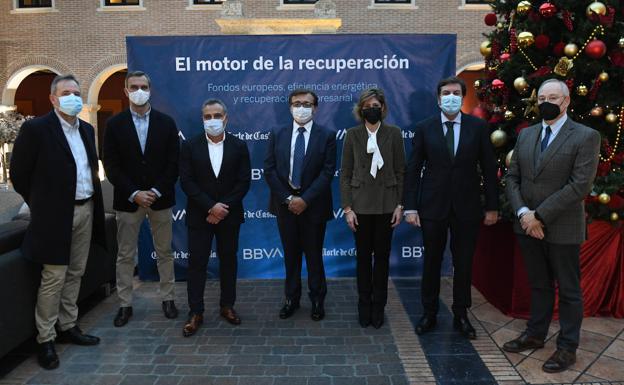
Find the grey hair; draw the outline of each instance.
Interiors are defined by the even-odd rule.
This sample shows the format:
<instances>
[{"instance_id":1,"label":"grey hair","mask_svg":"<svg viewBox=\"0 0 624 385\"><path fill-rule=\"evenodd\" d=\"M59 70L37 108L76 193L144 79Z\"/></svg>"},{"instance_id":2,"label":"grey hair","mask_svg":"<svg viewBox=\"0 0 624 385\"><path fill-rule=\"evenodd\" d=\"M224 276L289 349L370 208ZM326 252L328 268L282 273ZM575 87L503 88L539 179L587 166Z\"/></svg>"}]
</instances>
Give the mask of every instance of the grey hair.
<instances>
[{"instance_id":1,"label":"grey hair","mask_svg":"<svg viewBox=\"0 0 624 385\"><path fill-rule=\"evenodd\" d=\"M149 76L144 72L139 70L135 71L130 71L126 74L125 81L125 86L127 89L128 85L128 81L130 78L137 77L145 77L148 83L148 86L151 87L151 80Z\"/></svg>"},{"instance_id":2,"label":"grey hair","mask_svg":"<svg viewBox=\"0 0 624 385\"><path fill-rule=\"evenodd\" d=\"M227 114L227 108L224 102L219 99L215 98L213 98L206 100L202 105L202 111L206 106L211 105L219 104L223 109L224 114Z\"/></svg>"},{"instance_id":3,"label":"grey hair","mask_svg":"<svg viewBox=\"0 0 624 385\"><path fill-rule=\"evenodd\" d=\"M563 95L566 97L570 96L569 89L566 83L558 79L548 79L541 84L538 90L538 95L540 94L544 86L548 84L554 83L559 84L560 87Z\"/></svg>"},{"instance_id":4,"label":"grey hair","mask_svg":"<svg viewBox=\"0 0 624 385\"><path fill-rule=\"evenodd\" d=\"M64 75L57 75L53 80L51 84L50 91L52 95L55 95L57 90L58 83L62 82L63 81L71 81L75 82L80 88L80 85L78 81L74 75L72 74L68 74Z\"/></svg>"}]
</instances>

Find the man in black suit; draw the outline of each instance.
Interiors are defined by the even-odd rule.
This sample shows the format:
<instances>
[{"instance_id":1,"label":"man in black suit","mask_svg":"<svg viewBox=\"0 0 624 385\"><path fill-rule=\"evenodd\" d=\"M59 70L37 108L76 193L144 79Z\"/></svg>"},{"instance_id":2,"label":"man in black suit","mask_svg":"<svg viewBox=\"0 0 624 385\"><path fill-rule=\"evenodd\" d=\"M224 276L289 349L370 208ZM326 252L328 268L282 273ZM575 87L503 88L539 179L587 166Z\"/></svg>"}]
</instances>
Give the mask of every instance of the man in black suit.
<instances>
[{"instance_id":1,"label":"man in black suit","mask_svg":"<svg viewBox=\"0 0 624 385\"><path fill-rule=\"evenodd\" d=\"M484 208L481 202L481 177L478 171L480 166L485 192L485 226L496 223L498 216L498 199L495 157L486 122L470 115L461 113L461 107L466 90L464 80L454 77L440 81L437 88L438 103L442 111L416 125L412 151L408 166L405 185L406 221L414 226L421 226L425 251L422 278L421 296L424 313L416 328L418 334L426 333L435 327L439 301L441 264L447 240L447 234L450 228L450 246L454 265L453 298L454 327L469 339L476 339L476 332L467 317L467 310L471 305L471 281L472 261Z\"/></svg>"},{"instance_id":2,"label":"man in black suit","mask_svg":"<svg viewBox=\"0 0 624 385\"><path fill-rule=\"evenodd\" d=\"M289 96L289 101L293 123L287 127L270 133L266 157L264 164L264 175L270 189L270 212L277 216L277 222L284 251L284 258L286 274L285 291L286 300L279 314L280 318L285 319L293 315L298 308L301 295L301 284L302 254L305 253L308 276L309 297L312 303L311 319L319 321L324 318L324 299L327 291L322 254L327 221L333 218L331 183L334 176L336 159L336 146L335 133L314 123L312 119L318 105L318 96L309 90L295 90Z\"/></svg>"},{"instance_id":3,"label":"man in black suit","mask_svg":"<svg viewBox=\"0 0 624 385\"><path fill-rule=\"evenodd\" d=\"M167 318L176 318L178 313L174 303L174 263L171 243L172 239L172 215L171 208L175 203L174 186L178 176L178 160L179 150L178 131L174 121L171 117L152 108L149 102L151 81L146 73L139 71L127 73L124 93L129 97L130 108L112 117L107 123L103 146L103 161L107 176L114 187L114 199L113 206L117 213L118 240L117 271L117 290L120 301L120 307L114 321L116 327L124 326L132 315L132 285L139 230L146 216L149 220L155 249L158 259L157 265L160 278L160 292L163 312Z\"/></svg>"},{"instance_id":4,"label":"man in black suit","mask_svg":"<svg viewBox=\"0 0 624 385\"><path fill-rule=\"evenodd\" d=\"M203 322L204 298L207 265L210 257L213 237L216 237L219 262L221 292L220 301L220 315L230 323L238 326L242 321L233 308L236 297L237 255L240 225L244 222L243 199L250 187L251 172L250 159L246 143L225 131L227 120L227 108L223 102L217 99L208 99L202 106L204 132L183 143L180 158L180 178L182 189L187 195L186 221L188 228L189 253L187 282L188 300L190 310L189 319L183 330L183 336L194 335Z\"/></svg>"},{"instance_id":5,"label":"man in black suit","mask_svg":"<svg viewBox=\"0 0 624 385\"><path fill-rule=\"evenodd\" d=\"M45 370L59 367L59 360L53 345L56 337L55 324L60 332L58 340L81 345L96 345L101 340L97 337L84 334L76 324L78 313L77 301L82 277L85 271L92 239L105 246L103 201L98 173L98 164L93 126L76 117L83 107L78 80L72 75L56 76L52 83L50 101L55 109L47 115L25 122L22 126L13 148L10 175L14 187L30 208L31 219L22 244L22 252L25 257L42 265L41 282L38 292L35 316L39 344L38 361Z\"/></svg>"}]
</instances>

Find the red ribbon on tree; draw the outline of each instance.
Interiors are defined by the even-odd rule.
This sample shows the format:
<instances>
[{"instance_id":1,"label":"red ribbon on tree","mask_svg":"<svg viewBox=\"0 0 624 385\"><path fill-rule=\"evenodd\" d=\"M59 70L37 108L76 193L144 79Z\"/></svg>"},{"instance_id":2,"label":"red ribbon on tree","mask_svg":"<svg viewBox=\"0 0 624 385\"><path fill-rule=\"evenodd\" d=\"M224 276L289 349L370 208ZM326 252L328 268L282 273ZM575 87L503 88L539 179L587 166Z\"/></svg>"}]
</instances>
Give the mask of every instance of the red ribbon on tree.
<instances>
[{"instance_id":1,"label":"red ribbon on tree","mask_svg":"<svg viewBox=\"0 0 624 385\"><path fill-rule=\"evenodd\" d=\"M533 78L540 77L550 74L552 71L552 69L550 67L546 66L542 66L536 71L527 76L531 79Z\"/></svg>"},{"instance_id":2,"label":"red ribbon on tree","mask_svg":"<svg viewBox=\"0 0 624 385\"><path fill-rule=\"evenodd\" d=\"M518 46L516 30L515 28L511 28L510 31L510 51L512 54L516 52L518 48Z\"/></svg>"},{"instance_id":3,"label":"red ribbon on tree","mask_svg":"<svg viewBox=\"0 0 624 385\"><path fill-rule=\"evenodd\" d=\"M597 93L599 92L599 88L600 90L602 83L598 76L595 80L591 89L588 97L590 101L594 101L597 97Z\"/></svg>"},{"instance_id":4,"label":"red ribbon on tree","mask_svg":"<svg viewBox=\"0 0 624 385\"><path fill-rule=\"evenodd\" d=\"M563 10L562 12L562 16L564 24L569 31L572 32L573 30L573 23L572 19L571 14L568 10Z\"/></svg>"},{"instance_id":5,"label":"red ribbon on tree","mask_svg":"<svg viewBox=\"0 0 624 385\"><path fill-rule=\"evenodd\" d=\"M614 22L615 14L615 10L613 6L607 6L607 11L605 15L598 15L599 20L600 24L604 25L608 27L612 27Z\"/></svg>"}]
</instances>

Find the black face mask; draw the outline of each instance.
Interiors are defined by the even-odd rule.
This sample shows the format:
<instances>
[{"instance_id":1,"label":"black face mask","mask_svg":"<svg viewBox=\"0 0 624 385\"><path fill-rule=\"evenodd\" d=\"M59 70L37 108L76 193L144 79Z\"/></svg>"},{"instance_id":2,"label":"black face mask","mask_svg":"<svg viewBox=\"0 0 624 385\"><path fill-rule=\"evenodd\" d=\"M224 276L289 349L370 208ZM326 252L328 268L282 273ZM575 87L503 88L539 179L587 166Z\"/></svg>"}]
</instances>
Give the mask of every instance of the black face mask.
<instances>
[{"instance_id":1,"label":"black face mask","mask_svg":"<svg viewBox=\"0 0 624 385\"><path fill-rule=\"evenodd\" d=\"M370 107L372 108L363 109L362 111L362 115L365 120L371 124L375 124L379 122L381 120L382 114L382 109L379 107Z\"/></svg>"},{"instance_id":2,"label":"black face mask","mask_svg":"<svg viewBox=\"0 0 624 385\"><path fill-rule=\"evenodd\" d=\"M547 120L546 121L555 119L560 113L560 106L556 104L545 101L538 106L540 114L543 120Z\"/></svg>"}]
</instances>

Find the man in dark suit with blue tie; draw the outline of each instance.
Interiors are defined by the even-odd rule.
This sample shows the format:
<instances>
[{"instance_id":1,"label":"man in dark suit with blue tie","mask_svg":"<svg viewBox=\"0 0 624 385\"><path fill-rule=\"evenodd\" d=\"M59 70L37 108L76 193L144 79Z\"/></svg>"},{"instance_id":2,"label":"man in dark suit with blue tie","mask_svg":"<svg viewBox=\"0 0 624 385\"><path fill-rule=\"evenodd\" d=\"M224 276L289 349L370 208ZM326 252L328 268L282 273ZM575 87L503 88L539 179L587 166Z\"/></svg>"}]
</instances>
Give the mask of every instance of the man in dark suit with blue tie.
<instances>
[{"instance_id":1,"label":"man in dark suit with blue tie","mask_svg":"<svg viewBox=\"0 0 624 385\"><path fill-rule=\"evenodd\" d=\"M270 212L277 216L277 222L283 246L286 275L285 290L286 300L279 314L280 318L285 319L293 315L298 308L301 295L301 284L302 254L305 253L308 276L309 297L312 303L311 318L318 321L324 318L324 300L327 290L322 255L326 224L333 216L331 184L335 172L336 154L335 132L322 127L313 122L313 116L318 106L318 96L309 90L295 90L288 97L293 123L286 128L271 132L264 164L264 174L270 189Z\"/></svg>"},{"instance_id":2,"label":"man in dark suit with blue tie","mask_svg":"<svg viewBox=\"0 0 624 385\"><path fill-rule=\"evenodd\" d=\"M460 112L466 87L462 79L452 77L440 81L437 88L438 103L442 111L416 124L412 152L408 165L405 187L406 222L422 228L425 251L422 278L421 296L424 313L416 327L417 334L426 333L435 327L439 301L441 265L449 231L450 229L450 245L454 270L452 311L454 315L454 327L470 340L476 338L476 332L467 317L467 310L471 305L471 282L472 262L481 220L488 226L497 222L498 195L495 158L486 121ZM485 208L481 200L481 179L484 185Z\"/></svg>"}]
</instances>

